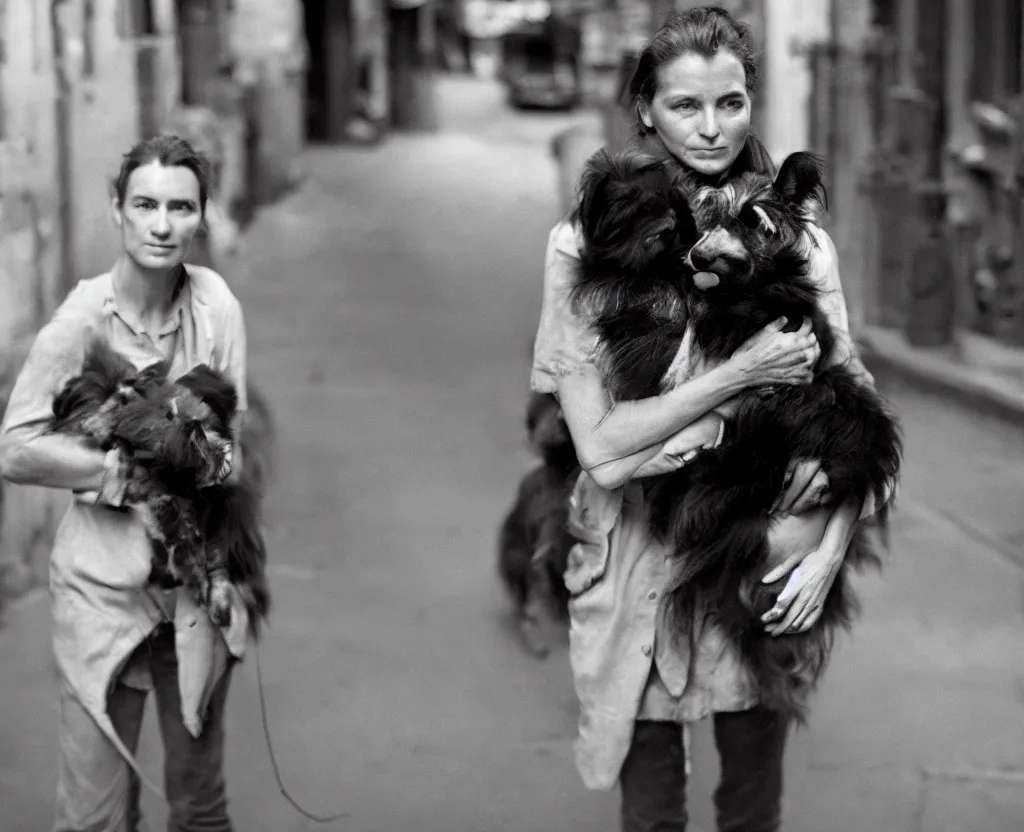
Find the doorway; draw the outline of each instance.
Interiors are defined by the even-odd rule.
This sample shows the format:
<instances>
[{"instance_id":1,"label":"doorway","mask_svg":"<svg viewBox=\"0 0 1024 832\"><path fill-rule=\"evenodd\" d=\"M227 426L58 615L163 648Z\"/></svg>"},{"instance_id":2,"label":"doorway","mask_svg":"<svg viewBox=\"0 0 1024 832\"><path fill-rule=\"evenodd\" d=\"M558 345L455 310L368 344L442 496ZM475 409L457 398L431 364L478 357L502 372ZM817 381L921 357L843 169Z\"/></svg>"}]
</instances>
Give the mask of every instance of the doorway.
<instances>
[{"instance_id":1,"label":"doorway","mask_svg":"<svg viewBox=\"0 0 1024 832\"><path fill-rule=\"evenodd\" d=\"M309 50L309 59L306 86L306 136L311 141L328 142L345 140L346 126L352 114L355 85L353 69L353 31L350 0L303 0L305 25Z\"/></svg>"}]
</instances>

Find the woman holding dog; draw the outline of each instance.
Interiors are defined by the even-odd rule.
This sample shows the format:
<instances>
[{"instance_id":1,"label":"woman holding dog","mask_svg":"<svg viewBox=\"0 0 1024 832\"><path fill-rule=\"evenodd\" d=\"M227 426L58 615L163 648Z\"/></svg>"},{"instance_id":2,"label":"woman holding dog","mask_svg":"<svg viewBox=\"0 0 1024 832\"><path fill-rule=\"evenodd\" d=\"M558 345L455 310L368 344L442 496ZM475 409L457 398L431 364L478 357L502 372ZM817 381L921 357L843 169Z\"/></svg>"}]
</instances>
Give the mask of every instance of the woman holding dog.
<instances>
[{"instance_id":1,"label":"woman holding dog","mask_svg":"<svg viewBox=\"0 0 1024 832\"><path fill-rule=\"evenodd\" d=\"M72 437L47 433L55 393L80 369L87 343L99 335L141 369L158 361L170 361L172 379L203 363L226 374L239 392L239 414L246 410L246 338L241 306L222 278L210 269L182 265L204 216L208 184L206 161L179 137L163 136L137 144L124 156L111 206L121 241L122 253L109 272L79 282L37 337L13 389L0 434L0 469L7 481L68 490L74 496L57 532L50 564L54 649L60 685L60 751L55 832L122 832L138 829L140 780L133 760L148 692L154 691L165 754L164 785L169 805L169 829L184 832L230 831L223 776L224 712L232 665L244 653L248 612L235 593L230 627L219 631L184 588L164 588L151 581L152 544L138 515L123 504L127 463L116 449L105 454ZM238 477L242 460L237 447L218 480Z\"/></svg>"},{"instance_id":2,"label":"woman holding dog","mask_svg":"<svg viewBox=\"0 0 1024 832\"><path fill-rule=\"evenodd\" d=\"M531 380L532 389L558 395L583 468L570 502L570 524L577 539L565 576L572 620L570 654L581 712L575 758L584 783L593 790L620 787L623 832L685 830L687 757L682 726L711 715L723 772L714 798L720 832L766 832L780 828L783 755L788 726L780 716L760 706L756 685L713 618L692 621L683 646L668 633L661 600L669 581L672 555L648 533L641 478L679 469L696 450L718 444L723 423L714 411L743 389L808 382L820 350L808 324L792 334L781 332L781 323L767 327L722 364L694 375L669 392L649 399L613 403L599 369L597 336L569 299L580 247L575 227L567 220L553 228L546 253L543 302ZM774 174L772 161L750 130L755 70L748 30L720 8L699 8L672 15L642 50L630 88L641 148L709 184L722 185L745 171ZM873 506L821 504L828 480L814 459L795 461L769 540L773 551L792 554L763 580L768 584L793 571L775 607L763 619L767 631L778 638L813 626L844 557L857 521L875 511ZM874 383L857 358L849 334L834 245L824 230L813 228L812 275L823 291L821 302L839 338L832 362L846 362L869 384Z\"/></svg>"}]
</instances>

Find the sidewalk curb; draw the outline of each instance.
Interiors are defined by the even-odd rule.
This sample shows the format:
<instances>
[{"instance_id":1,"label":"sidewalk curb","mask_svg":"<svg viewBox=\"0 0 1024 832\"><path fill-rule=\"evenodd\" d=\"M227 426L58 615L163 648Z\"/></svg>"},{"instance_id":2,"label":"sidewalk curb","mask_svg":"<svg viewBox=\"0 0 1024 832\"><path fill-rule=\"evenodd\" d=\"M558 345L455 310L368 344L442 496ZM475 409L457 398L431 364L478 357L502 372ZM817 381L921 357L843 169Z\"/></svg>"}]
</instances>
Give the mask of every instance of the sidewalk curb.
<instances>
[{"instance_id":1,"label":"sidewalk curb","mask_svg":"<svg viewBox=\"0 0 1024 832\"><path fill-rule=\"evenodd\" d=\"M997 374L959 362L938 350L930 351L915 348L906 343L899 334L878 328L865 328L857 337L863 362L875 376L894 378L918 390L945 398L967 409L1000 419L1016 427L1024 427L1024 391Z\"/></svg>"}]
</instances>

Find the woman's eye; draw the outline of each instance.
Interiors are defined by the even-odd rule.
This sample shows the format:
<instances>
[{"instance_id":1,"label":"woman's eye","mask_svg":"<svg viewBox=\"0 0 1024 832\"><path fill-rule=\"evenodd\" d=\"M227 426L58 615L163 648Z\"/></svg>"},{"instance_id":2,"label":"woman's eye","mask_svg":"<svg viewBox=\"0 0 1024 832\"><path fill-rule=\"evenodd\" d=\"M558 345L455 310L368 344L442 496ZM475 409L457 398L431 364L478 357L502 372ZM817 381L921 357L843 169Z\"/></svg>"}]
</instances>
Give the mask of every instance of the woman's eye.
<instances>
[{"instance_id":1,"label":"woman's eye","mask_svg":"<svg viewBox=\"0 0 1024 832\"><path fill-rule=\"evenodd\" d=\"M739 100L735 99L726 103L726 109L733 111L740 111L744 106L743 102Z\"/></svg>"}]
</instances>

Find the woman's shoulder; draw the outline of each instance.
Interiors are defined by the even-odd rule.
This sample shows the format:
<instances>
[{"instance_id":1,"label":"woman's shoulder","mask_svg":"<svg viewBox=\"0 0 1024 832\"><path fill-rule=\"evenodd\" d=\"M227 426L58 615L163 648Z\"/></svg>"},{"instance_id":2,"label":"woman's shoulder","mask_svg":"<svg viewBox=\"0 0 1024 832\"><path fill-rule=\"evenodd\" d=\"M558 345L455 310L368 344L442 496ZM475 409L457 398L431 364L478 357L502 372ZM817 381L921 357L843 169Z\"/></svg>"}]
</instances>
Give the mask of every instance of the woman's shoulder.
<instances>
[{"instance_id":1,"label":"woman's shoulder","mask_svg":"<svg viewBox=\"0 0 1024 832\"><path fill-rule=\"evenodd\" d=\"M59 323L64 330L90 330L98 326L108 305L113 302L113 288L111 274L107 272L93 277L80 279L54 313L53 323Z\"/></svg>"},{"instance_id":2,"label":"woman's shoulder","mask_svg":"<svg viewBox=\"0 0 1024 832\"><path fill-rule=\"evenodd\" d=\"M240 308L240 303L224 278L217 272L210 268L197 265L187 264L186 269L189 279L189 284L193 300L211 307L226 310Z\"/></svg>"},{"instance_id":3,"label":"woman's shoulder","mask_svg":"<svg viewBox=\"0 0 1024 832\"><path fill-rule=\"evenodd\" d=\"M579 226L570 217L564 217L551 229L548 239L549 250L553 251L578 259L582 244Z\"/></svg>"},{"instance_id":4,"label":"woman's shoulder","mask_svg":"<svg viewBox=\"0 0 1024 832\"><path fill-rule=\"evenodd\" d=\"M839 278L838 253L834 242L828 232L819 223L810 223L806 230L808 247L809 269L809 276L813 282L824 288L835 288L834 284L838 284Z\"/></svg>"}]
</instances>

